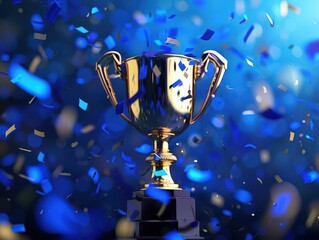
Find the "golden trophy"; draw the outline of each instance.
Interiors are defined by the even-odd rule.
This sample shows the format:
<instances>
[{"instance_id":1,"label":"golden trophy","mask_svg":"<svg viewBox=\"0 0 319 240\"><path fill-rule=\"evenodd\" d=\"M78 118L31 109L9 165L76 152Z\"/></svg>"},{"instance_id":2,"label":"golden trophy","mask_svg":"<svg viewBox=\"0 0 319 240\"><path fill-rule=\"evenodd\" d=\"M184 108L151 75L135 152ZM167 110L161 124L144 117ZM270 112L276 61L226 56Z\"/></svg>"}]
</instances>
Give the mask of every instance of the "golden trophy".
<instances>
[{"instance_id":1,"label":"golden trophy","mask_svg":"<svg viewBox=\"0 0 319 240\"><path fill-rule=\"evenodd\" d=\"M183 190L174 182L170 172L170 166L178 159L169 151L169 140L173 137L182 133L189 125L194 123L204 112L214 95L219 85L227 67L227 60L216 51L209 50L202 53L202 61L183 55L161 53L144 55L132 57L122 61L120 53L113 51L106 52L96 64L96 69L105 90L112 104L123 118L142 133L152 138L154 149L146 159L152 166L152 181L141 190L133 193L133 200L128 200L128 216L135 215L131 219L135 224L134 239L162 239L169 231L177 231L186 239L202 239L199 234L199 225L195 218L195 202L188 191ZM193 115L195 96L195 89L197 81L205 76L208 71L208 67L210 63L214 65L214 73L205 99L202 106L196 116ZM126 81L126 87L128 115L122 111L124 104L118 102L112 86L108 69L111 64L117 74ZM170 197L170 201L166 204L153 198L146 191L151 188L167 193Z\"/></svg>"}]
</instances>

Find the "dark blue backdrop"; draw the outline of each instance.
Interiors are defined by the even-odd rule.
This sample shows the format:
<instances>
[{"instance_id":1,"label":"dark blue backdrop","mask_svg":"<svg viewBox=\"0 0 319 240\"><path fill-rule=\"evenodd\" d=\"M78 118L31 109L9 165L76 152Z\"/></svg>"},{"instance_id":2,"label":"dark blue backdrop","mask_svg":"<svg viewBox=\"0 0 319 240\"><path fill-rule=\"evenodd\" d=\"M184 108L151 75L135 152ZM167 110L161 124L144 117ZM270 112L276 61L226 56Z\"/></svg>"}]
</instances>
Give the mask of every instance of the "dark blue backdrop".
<instances>
[{"instance_id":1,"label":"dark blue backdrop","mask_svg":"<svg viewBox=\"0 0 319 240\"><path fill-rule=\"evenodd\" d=\"M148 180L150 174L144 160L152 142L126 123L115 111L108 100L95 71L95 63L108 49L119 51L124 59L150 51L163 51L181 54L191 54L198 59L205 50L212 49L221 53L228 61L228 68L215 98L203 117L171 142L171 149L179 158L172 170L173 177L183 188L191 191L197 202L197 217L201 224L201 235L218 239L317 239L319 235L319 179L318 130L319 112L317 88L319 51L317 1L264 1L260 0L212 1L205 0L141 1L89 1L63 0L57 1L0 0L0 239L114 239L116 227L121 234L123 223L117 222L126 216L126 200ZM205 96L210 79L206 78L198 83L196 109L200 107ZM114 79L118 99L125 99L124 82ZM178 40L180 46L165 43L168 37ZM198 178L192 178L187 171L194 168ZM214 34L204 36L206 31ZM182 239L177 234L174 239Z\"/></svg>"}]
</instances>

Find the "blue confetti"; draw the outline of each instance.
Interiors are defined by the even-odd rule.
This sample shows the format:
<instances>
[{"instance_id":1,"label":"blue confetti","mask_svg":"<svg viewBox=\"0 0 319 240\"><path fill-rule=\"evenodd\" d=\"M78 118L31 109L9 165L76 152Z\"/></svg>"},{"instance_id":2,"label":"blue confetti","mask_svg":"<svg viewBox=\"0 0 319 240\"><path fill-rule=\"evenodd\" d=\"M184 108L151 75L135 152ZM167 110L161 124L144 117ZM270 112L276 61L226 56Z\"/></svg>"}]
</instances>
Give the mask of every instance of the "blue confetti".
<instances>
[{"instance_id":1,"label":"blue confetti","mask_svg":"<svg viewBox=\"0 0 319 240\"><path fill-rule=\"evenodd\" d=\"M124 216L127 216L127 213L124 211L120 209L117 209L118 213Z\"/></svg>"},{"instance_id":2,"label":"blue confetti","mask_svg":"<svg viewBox=\"0 0 319 240\"><path fill-rule=\"evenodd\" d=\"M160 48L162 50L165 52L169 53L172 52L172 48L168 46L164 45L161 45Z\"/></svg>"},{"instance_id":3,"label":"blue confetti","mask_svg":"<svg viewBox=\"0 0 319 240\"><path fill-rule=\"evenodd\" d=\"M222 211L225 216L231 217L233 215L231 211L226 209L225 209Z\"/></svg>"},{"instance_id":4,"label":"blue confetti","mask_svg":"<svg viewBox=\"0 0 319 240\"><path fill-rule=\"evenodd\" d=\"M164 240L184 240L184 238L181 234L176 231L170 231L172 232L168 232L164 237Z\"/></svg>"},{"instance_id":5,"label":"blue confetti","mask_svg":"<svg viewBox=\"0 0 319 240\"><path fill-rule=\"evenodd\" d=\"M146 29L144 29L144 34L146 41L146 45L148 48L150 44L149 43L149 35Z\"/></svg>"},{"instance_id":6,"label":"blue confetti","mask_svg":"<svg viewBox=\"0 0 319 240\"><path fill-rule=\"evenodd\" d=\"M161 23L161 24L166 22L166 11L158 9L155 12L155 14L154 19L156 23Z\"/></svg>"},{"instance_id":7,"label":"blue confetti","mask_svg":"<svg viewBox=\"0 0 319 240\"><path fill-rule=\"evenodd\" d=\"M168 175L167 172L163 169L161 170L153 171L153 174L157 177L163 176L167 176Z\"/></svg>"},{"instance_id":8,"label":"blue confetti","mask_svg":"<svg viewBox=\"0 0 319 240\"><path fill-rule=\"evenodd\" d=\"M195 165L193 164L187 164L184 169L184 172L188 172L190 169L195 167Z\"/></svg>"},{"instance_id":9,"label":"blue confetti","mask_svg":"<svg viewBox=\"0 0 319 240\"><path fill-rule=\"evenodd\" d=\"M41 31L44 27L44 23L42 18L41 15L37 14L33 14L31 18L31 22L33 29L37 31Z\"/></svg>"},{"instance_id":10,"label":"blue confetti","mask_svg":"<svg viewBox=\"0 0 319 240\"><path fill-rule=\"evenodd\" d=\"M186 48L184 52L187 53L189 53L193 51L195 49L193 48Z\"/></svg>"},{"instance_id":11,"label":"blue confetti","mask_svg":"<svg viewBox=\"0 0 319 240\"><path fill-rule=\"evenodd\" d=\"M99 9L96 7L94 7L91 9L91 13L92 15L95 14L99 12Z\"/></svg>"},{"instance_id":12,"label":"blue confetti","mask_svg":"<svg viewBox=\"0 0 319 240\"><path fill-rule=\"evenodd\" d=\"M96 195L99 191L101 186L101 185L100 181L97 185L95 192Z\"/></svg>"},{"instance_id":13,"label":"blue confetti","mask_svg":"<svg viewBox=\"0 0 319 240\"><path fill-rule=\"evenodd\" d=\"M79 99L79 106L82 110L86 111L88 106L88 103L83 100L80 98Z\"/></svg>"},{"instance_id":14,"label":"blue confetti","mask_svg":"<svg viewBox=\"0 0 319 240\"><path fill-rule=\"evenodd\" d=\"M51 93L51 88L49 84L44 80L36 76L31 74L18 64L16 63L11 63L8 69L9 75L12 79L11 81L13 82L19 87L30 94L40 99L47 99L50 97Z\"/></svg>"},{"instance_id":15,"label":"blue confetti","mask_svg":"<svg viewBox=\"0 0 319 240\"><path fill-rule=\"evenodd\" d=\"M150 153L153 149L153 147L151 145L147 144L142 144L142 145L134 149L136 150L134 151L145 154Z\"/></svg>"},{"instance_id":16,"label":"blue confetti","mask_svg":"<svg viewBox=\"0 0 319 240\"><path fill-rule=\"evenodd\" d=\"M238 189L235 193L235 199L241 202L242 203L248 204L250 201L251 203L252 197L251 193L243 189Z\"/></svg>"},{"instance_id":17,"label":"blue confetti","mask_svg":"<svg viewBox=\"0 0 319 240\"><path fill-rule=\"evenodd\" d=\"M254 25L251 25L249 29L246 33L243 40L246 44L246 42L247 40L254 29Z\"/></svg>"},{"instance_id":18,"label":"blue confetti","mask_svg":"<svg viewBox=\"0 0 319 240\"><path fill-rule=\"evenodd\" d=\"M200 170L196 168L190 168L187 172L187 177L191 180L197 182L205 182L211 179L212 177L212 172L209 170Z\"/></svg>"},{"instance_id":19,"label":"blue confetti","mask_svg":"<svg viewBox=\"0 0 319 240\"><path fill-rule=\"evenodd\" d=\"M139 79L142 80L146 78L148 69L146 64L144 62L144 60L140 68L139 75Z\"/></svg>"},{"instance_id":20,"label":"blue confetti","mask_svg":"<svg viewBox=\"0 0 319 240\"><path fill-rule=\"evenodd\" d=\"M232 12L231 13L229 18L230 20L234 19L234 14L236 13Z\"/></svg>"},{"instance_id":21,"label":"blue confetti","mask_svg":"<svg viewBox=\"0 0 319 240\"><path fill-rule=\"evenodd\" d=\"M13 224L12 227L12 232L17 233L25 232L25 225L23 224Z\"/></svg>"},{"instance_id":22,"label":"blue confetti","mask_svg":"<svg viewBox=\"0 0 319 240\"><path fill-rule=\"evenodd\" d=\"M80 32L83 33L88 33L89 31L85 28L82 26L78 27L75 28L75 29Z\"/></svg>"},{"instance_id":23,"label":"blue confetti","mask_svg":"<svg viewBox=\"0 0 319 240\"><path fill-rule=\"evenodd\" d=\"M291 122L290 125L289 125L292 130L295 130L301 127L301 124L299 122L295 121L293 122Z\"/></svg>"},{"instance_id":24,"label":"blue confetti","mask_svg":"<svg viewBox=\"0 0 319 240\"><path fill-rule=\"evenodd\" d=\"M98 171L95 167L91 167L88 171L87 173L89 177L93 180L94 183L97 183L99 181L100 175Z\"/></svg>"},{"instance_id":25,"label":"blue confetti","mask_svg":"<svg viewBox=\"0 0 319 240\"><path fill-rule=\"evenodd\" d=\"M47 179L46 179L42 181L41 184L42 189L44 193L45 194L46 194L52 191L52 186L51 182Z\"/></svg>"},{"instance_id":26,"label":"blue confetti","mask_svg":"<svg viewBox=\"0 0 319 240\"><path fill-rule=\"evenodd\" d=\"M104 39L104 42L110 51L112 49L116 46L116 44L112 36L110 35Z\"/></svg>"},{"instance_id":27,"label":"blue confetti","mask_svg":"<svg viewBox=\"0 0 319 240\"><path fill-rule=\"evenodd\" d=\"M252 234L248 233L247 233L245 237L245 240L253 240L254 238Z\"/></svg>"},{"instance_id":28,"label":"blue confetti","mask_svg":"<svg viewBox=\"0 0 319 240\"><path fill-rule=\"evenodd\" d=\"M251 144L247 144L243 147L246 148L258 149L257 148L255 145Z\"/></svg>"},{"instance_id":29,"label":"blue confetti","mask_svg":"<svg viewBox=\"0 0 319 240\"><path fill-rule=\"evenodd\" d=\"M171 15L167 18L171 19L175 17L177 15L173 14Z\"/></svg>"},{"instance_id":30,"label":"blue confetti","mask_svg":"<svg viewBox=\"0 0 319 240\"><path fill-rule=\"evenodd\" d=\"M314 137L311 136L307 134L304 136L309 140L314 141Z\"/></svg>"},{"instance_id":31,"label":"blue confetti","mask_svg":"<svg viewBox=\"0 0 319 240\"><path fill-rule=\"evenodd\" d=\"M129 216L130 221L134 221L138 216L140 213L138 210L134 210L132 214L130 215L132 216Z\"/></svg>"},{"instance_id":32,"label":"blue confetti","mask_svg":"<svg viewBox=\"0 0 319 240\"><path fill-rule=\"evenodd\" d=\"M304 172L302 178L303 178L303 182L306 183L311 183L315 181L319 178L319 173L317 171L313 170L312 171Z\"/></svg>"},{"instance_id":33,"label":"blue confetti","mask_svg":"<svg viewBox=\"0 0 319 240\"><path fill-rule=\"evenodd\" d=\"M191 66L196 64L197 61L196 60L192 60L189 62L189 66L190 64Z\"/></svg>"},{"instance_id":34,"label":"blue confetti","mask_svg":"<svg viewBox=\"0 0 319 240\"><path fill-rule=\"evenodd\" d=\"M244 54L243 54L238 50L236 48L230 47L231 48L227 48L236 55L243 60L247 59L246 58Z\"/></svg>"},{"instance_id":35,"label":"blue confetti","mask_svg":"<svg viewBox=\"0 0 319 240\"><path fill-rule=\"evenodd\" d=\"M29 177L31 182L34 183L41 183L43 180L48 178L49 174L48 168L44 165L43 164L39 165L31 165L27 166L26 171L27 176Z\"/></svg>"},{"instance_id":36,"label":"blue confetti","mask_svg":"<svg viewBox=\"0 0 319 240\"><path fill-rule=\"evenodd\" d=\"M275 198L273 206L271 210L271 215L275 217L283 217L286 213L292 200L292 194L289 192L280 192Z\"/></svg>"},{"instance_id":37,"label":"blue confetti","mask_svg":"<svg viewBox=\"0 0 319 240\"><path fill-rule=\"evenodd\" d=\"M213 30L207 29L203 35L202 35L200 39L205 40L205 41L210 40L212 36L213 36L215 32Z\"/></svg>"},{"instance_id":38,"label":"blue confetti","mask_svg":"<svg viewBox=\"0 0 319 240\"><path fill-rule=\"evenodd\" d=\"M154 153L155 157L154 158L155 161L159 161L161 159L161 155L157 153Z\"/></svg>"},{"instance_id":39,"label":"blue confetti","mask_svg":"<svg viewBox=\"0 0 319 240\"><path fill-rule=\"evenodd\" d=\"M3 223L8 223L9 221L9 216L8 215L4 213L0 213L0 224Z\"/></svg>"},{"instance_id":40,"label":"blue confetti","mask_svg":"<svg viewBox=\"0 0 319 240\"><path fill-rule=\"evenodd\" d=\"M44 159L45 155L44 153L40 151L37 157L37 160L40 162L44 163Z\"/></svg>"},{"instance_id":41,"label":"blue confetti","mask_svg":"<svg viewBox=\"0 0 319 240\"><path fill-rule=\"evenodd\" d=\"M137 100L143 96L145 92L145 90L142 86L141 88L139 88L138 92L132 96L132 97L127 100L127 105L129 106L135 102Z\"/></svg>"},{"instance_id":42,"label":"blue confetti","mask_svg":"<svg viewBox=\"0 0 319 240\"><path fill-rule=\"evenodd\" d=\"M154 39L154 43L159 46L163 44L160 40L156 39L155 41Z\"/></svg>"},{"instance_id":43,"label":"blue confetti","mask_svg":"<svg viewBox=\"0 0 319 240\"><path fill-rule=\"evenodd\" d=\"M8 76L8 74L4 72L0 71L0 74Z\"/></svg>"},{"instance_id":44,"label":"blue confetti","mask_svg":"<svg viewBox=\"0 0 319 240\"><path fill-rule=\"evenodd\" d=\"M244 17L240 22L240 24L245 23L248 19L247 15L245 14L244 13Z\"/></svg>"},{"instance_id":45,"label":"blue confetti","mask_svg":"<svg viewBox=\"0 0 319 240\"><path fill-rule=\"evenodd\" d=\"M164 190L150 186L145 190L146 194L154 199L155 199L164 204L170 203L169 202L170 200L170 196L168 192Z\"/></svg>"},{"instance_id":46,"label":"blue confetti","mask_svg":"<svg viewBox=\"0 0 319 240\"><path fill-rule=\"evenodd\" d=\"M115 111L116 115L123 113L124 109L124 102L122 101L118 103L115 107Z\"/></svg>"},{"instance_id":47,"label":"blue confetti","mask_svg":"<svg viewBox=\"0 0 319 240\"><path fill-rule=\"evenodd\" d=\"M186 67L182 62L181 60L178 65L181 71L184 71Z\"/></svg>"},{"instance_id":48,"label":"blue confetti","mask_svg":"<svg viewBox=\"0 0 319 240\"><path fill-rule=\"evenodd\" d=\"M312 119L310 119L310 129L313 130L314 124Z\"/></svg>"},{"instance_id":49,"label":"blue confetti","mask_svg":"<svg viewBox=\"0 0 319 240\"><path fill-rule=\"evenodd\" d=\"M174 88L178 86L182 86L183 84L183 83L179 78L178 80L174 82L174 83L169 86L169 89Z\"/></svg>"},{"instance_id":50,"label":"blue confetti","mask_svg":"<svg viewBox=\"0 0 319 240\"><path fill-rule=\"evenodd\" d=\"M219 231L220 231L221 227L220 224L220 220L218 218L214 217L210 220L210 223L212 228L212 232L215 233Z\"/></svg>"},{"instance_id":51,"label":"blue confetti","mask_svg":"<svg viewBox=\"0 0 319 240\"><path fill-rule=\"evenodd\" d=\"M55 0L52 5L50 7L46 14L46 18L50 24L53 24L56 20L57 16L61 9L57 2Z\"/></svg>"}]
</instances>

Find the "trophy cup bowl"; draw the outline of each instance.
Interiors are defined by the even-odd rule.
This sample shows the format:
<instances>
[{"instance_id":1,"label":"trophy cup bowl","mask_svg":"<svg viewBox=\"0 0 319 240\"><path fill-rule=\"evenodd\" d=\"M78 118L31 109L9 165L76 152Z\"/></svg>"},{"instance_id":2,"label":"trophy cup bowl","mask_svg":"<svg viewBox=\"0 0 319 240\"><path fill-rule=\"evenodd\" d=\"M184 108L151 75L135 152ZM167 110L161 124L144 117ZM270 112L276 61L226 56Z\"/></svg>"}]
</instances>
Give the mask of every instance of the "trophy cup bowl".
<instances>
[{"instance_id":1,"label":"trophy cup bowl","mask_svg":"<svg viewBox=\"0 0 319 240\"><path fill-rule=\"evenodd\" d=\"M170 231L179 231L185 239L204 239L200 237L199 223L196 219L195 212L195 200L190 196L190 192L182 189L173 181L170 171L170 165L178 159L169 151L169 139L183 132L189 125L193 123L204 113L219 85L227 66L227 60L217 52L209 50L204 52L200 61L187 56L172 54L166 54L142 55L129 58L122 62L120 53L113 51L108 52L96 63L96 68L104 88L117 113L142 133L152 138L154 149L146 159L152 166L152 181L141 190L133 193L133 199L127 202L127 215L134 224L134 236L121 236L135 238L121 238L126 239L150 240L161 239ZM199 79L203 78L208 71L208 67L210 63L214 65L214 74L212 78L203 104L195 117L193 114L196 84ZM115 74L126 81L126 101L118 102L113 89L108 71L110 64L114 65ZM162 203L153 198L151 192L154 187L158 194L171 196L169 202ZM125 104L127 108L127 116L123 111Z\"/></svg>"},{"instance_id":2,"label":"trophy cup bowl","mask_svg":"<svg viewBox=\"0 0 319 240\"><path fill-rule=\"evenodd\" d=\"M195 122L204 112L213 97L220 83L227 66L227 60L215 51L209 50L202 53L202 61L183 55L159 53L150 56L144 55L132 57L122 61L121 54L115 51L110 51L104 54L102 58L96 63L96 69L105 90L113 106L118 109L121 116L143 134L150 136L153 140L153 152L145 159L152 165L152 180L151 185L157 188L168 189L180 189L178 185L174 183L170 173L170 165L178 159L169 151L169 141L172 137L180 134L191 124ZM193 112L195 97L195 89L197 81L205 76L208 70L209 63L214 65L214 75L212 79L205 99L202 106L196 116L193 116ZM126 104L128 108L128 116L120 109L124 107L124 102L118 102L113 89L108 71L110 64L114 65L115 72L126 81L126 91L127 97ZM158 176L157 172L162 170L162 174Z\"/></svg>"}]
</instances>

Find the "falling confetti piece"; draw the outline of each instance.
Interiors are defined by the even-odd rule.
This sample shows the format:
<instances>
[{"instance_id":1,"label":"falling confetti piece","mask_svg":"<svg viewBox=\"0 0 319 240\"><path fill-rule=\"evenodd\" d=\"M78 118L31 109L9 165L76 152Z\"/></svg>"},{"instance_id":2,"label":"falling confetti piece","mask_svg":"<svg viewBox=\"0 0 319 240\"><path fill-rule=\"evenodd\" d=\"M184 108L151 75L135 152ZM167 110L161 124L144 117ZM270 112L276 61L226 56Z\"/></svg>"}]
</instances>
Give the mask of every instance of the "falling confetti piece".
<instances>
[{"instance_id":1,"label":"falling confetti piece","mask_svg":"<svg viewBox=\"0 0 319 240\"><path fill-rule=\"evenodd\" d=\"M255 145L251 144L247 144L243 147L246 148L258 149L257 148Z\"/></svg>"},{"instance_id":2,"label":"falling confetti piece","mask_svg":"<svg viewBox=\"0 0 319 240\"><path fill-rule=\"evenodd\" d=\"M91 124L89 124L87 125L80 130L81 133L86 134L91 132L95 129L95 125Z\"/></svg>"},{"instance_id":3,"label":"falling confetti piece","mask_svg":"<svg viewBox=\"0 0 319 240\"><path fill-rule=\"evenodd\" d=\"M282 84L279 84L278 87L279 89L285 92L288 91L288 88Z\"/></svg>"},{"instance_id":4,"label":"falling confetti piece","mask_svg":"<svg viewBox=\"0 0 319 240\"><path fill-rule=\"evenodd\" d=\"M33 36L34 39L41 40L43 41L47 39L47 34L38 33L34 33Z\"/></svg>"},{"instance_id":5,"label":"falling confetti piece","mask_svg":"<svg viewBox=\"0 0 319 240\"><path fill-rule=\"evenodd\" d=\"M215 32L213 30L207 29L205 32L200 38L201 39L206 41L211 39L211 38L214 34Z\"/></svg>"},{"instance_id":6,"label":"falling confetti piece","mask_svg":"<svg viewBox=\"0 0 319 240\"><path fill-rule=\"evenodd\" d=\"M93 15L99 12L99 9L97 7L93 7L91 10L91 14Z\"/></svg>"},{"instance_id":7,"label":"falling confetti piece","mask_svg":"<svg viewBox=\"0 0 319 240\"><path fill-rule=\"evenodd\" d=\"M174 88L178 86L182 86L183 84L183 83L179 78L178 80L174 82L174 83L169 86L169 89Z\"/></svg>"},{"instance_id":8,"label":"falling confetti piece","mask_svg":"<svg viewBox=\"0 0 319 240\"><path fill-rule=\"evenodd\" d=\"M167 172L163 169L161 170L153 171L153 174L157 177L163 176L167 176L168 175Z\"/></svg>"},{"instance_id":9,"label":"falling confetti piece","mask_svg":"<svg viewBox=\"0 0 319 240\"><path fill-rule=\"evenodd\" d=\"M235 13L233 12L231 12L230 17L227 19L231 20L235 18L234 17Z\"/></svg>"},{"instance_id":10,"label":"falling confetti piece","mask_svg":"<svg viewBox=\"0 0 319 240\"><path fill-rule=\"evenodd\" d=\"M90 32L85 28L82 26L78 27L75 28L75 29L80 32L85 34L86 33Z\"/></svg>"},{"instance_id":11,"label":"falling confetti piece","mask_svg":"<svg viewBox=\"0 0 319 240\"><path fill-rule=\"evenodd\" d=\"M269 21L271 27L275 26L274 25L274 22L271 17L270 17L268 13L265 13Z\"/></svg>"},{"instance_id":12,"label":"falling confetti piece","mask_svg":"<svg viewBox=\"0 0 319 240\"><path fill-rule=\"evenodd\" d=\"M178 65L181 71L184 71L186 67L181 60Z\"/></svg>"},{"instance_id":13,"label":"falling confetti piece","mask_svg":"<svg viewBox=\"0 0 319 240\"><path fill-rule=\"evenodd\" d=\"M147 144L142 144L142 145L134 149L136 150L134 151L145 154L150 153L153 149L151 145Z\"/></svg>"},{"instance_id":14,"label":"falling confetti piece","mask_svg":"<svg viewBox=\"0 0 319 240\"><path fill-rule=\"evenodd\" d=\"M241 202L242 203L248 204L249 203L252 201L252 194L246 190L242 189L238 189L235 193L235 199Z\"/></svg>"},{"instance_id":15,"label":"falling confetti piece","mask_svg":"<svg viewBox=\"0 0 319 240\"><path fill-rule=\"evenodd\" d=\"M246 33L243 39L243 40L246 44L247 40L251 34L254 29L254 24L253 26L252 24Z\"/></svg>"},{"instance_id":16,"label":"falling confetti piece","mask_svg":"<svg viewBox=\"0 0 319 240\"><path fill-rule=\"evenodd\" d=\"M53 3L50 7L46 14L46 18L50 24L53 24L56 20L57 16L61 9L57 2L55 1L53 1Z\"/></svg>"},{"instance_id":17,"label":"falling confetti piece","mask_svg":"<svg viewBox=\"0 0 319 240\"><path fill-rule=\"evenodd\" d=\"M195 182L205 182L211 179L212 177L212 172L209 170L200 170L196 168L192 167L194 168L190 168L187 172L187 177L191 180Z\"/></svg>"},{"instance_id":18,"label":"falling confetti piece","mask_svg":"<svg viewBox=\"0 0 319 240\"><path fill-rule=\"evenodd\" d=\"M37 55L37 56L34 57L29 66L29 72L31 73L35 73L37 69L41 62L41 57Z\"/></svg>"},{"instance_id":19,"label":"falling confetti piece","mask_svg":"<svg viewBox=\"0 0 319 240\"><path fill-rule=\"evenodd\" d=\"M145 91L146 90L142 87L137 90L139 91L127 100L127 105L129 106L139 99L144 95Z\"/></svg>"},{"instance_id":20,"label":"falling confetti piece","mask_svg":"<svg viewBox=\"0 0 319 240\"><path fill-rule=\"evenodd\" d=\"M36 96L33 96L28 103L29 104L30 104L34 101L35 97Z\"/></svg>"},{"instance_id":21,"label":"falling confetti piece","mask_svg":"<svg viewBox=\"0 0 319 240\"><path fill-rule=\"evenodd\" d=\"M275 175L274 177L275 179L278 183L282 183L283 181L283 180L279 175Z\"/></svg>"},{"instance_id":22,"label":"falling confetti piece","mask_svg":"<svg viewBox=\"0 0 319 240\"><path fill-rule=\"evenodd\" d=\"M23 224L15 224L13 225L12 226L12 232L17 233L25 232L25 225Z\"/></svg>"},{"instance_id":23,"label":"falling confetti piece","mask_svg":"<svg viewBox=\"0 0 319 240\"><path fill-rule=\"evenodd\" d=\"M13 171L16 173L19 173L25 161L25 159L24 155L20 154L22 155L19 155L13 167Z\"/></svg>"},{"instance_id":24,"label":"falling confetti piece","mask_svg":"<svg viewBox=\"0 0 319 240\"><path fill-rule=\"evenodd\" d=\"M38 136L43 138L44 136L45 138L45 133L41 131L34 129L34 134Z\"/></svg>"},{"instance_id":25,"label":"falling confetti piece","mask_svg":"<svg viewBox=\"0 0 319 240\"><path fill-rule=\"evenodd\" d=\"M157 65L155 65L152 70L153 70L154 73L156 77L158 77L162 74L161 73Z\"/></svg>"},{"instance_id":26,"label":"falling confetti piece","mask_svg":"<svg viewBox=\"0 0 319 240\"><path fill-rule=\"evenodd\" d=\"M254 65L252 61L249 59L247 58L245 59L248 65L253 67Z\"/></svg>"},{"instance_id":27,"label":"falling confetti piece","mask_svg":"<svg viewBox=\"0 0 319 240\"><path fill-rule=\"evenodd\" d=\"M180 42L176 39L168 37L169 38L167 38L165 43L168 44L172 44L178 46L180 45Z\"/></svg>"},{"instance_id":28,"label":"falling confetti piece","mask_svg":"<svg viewBox=\"0 0 319 240\"><path fill-rule=\"evenodd\" d=\"M111 150L112 152L119 148L120 147L124 145L124 140L122 140L118 142L113 145Z\"/></svg>"},{"instance_id":29,"label":"falling confetti piece","mask_svg":"<svg viewBox=\"0 0 319 240\"><path fill-rule=\"evenodd\" d=\"M314 141L314 137L307 134L305 137L309 140Z\"/></svg>"},{"instance_id":30,"label":"falling confetti piece","mask_svg":"<svg viewBox=\"0 0 319 240\"><path fill-rule=\"evenodd\" d=\"M44 80L34 75L33 75L24 69L23 67L16 63L12 62L9 66L8 71L11 78L11 82L15 84L30 94L44 100L49 98L51 94L51 89L50 84L49 84Z\"/></svg>"},{"instance_id":31,"label":"falling confetti piece","mask_svg":"<svg viewBox=\"0 0 319 240\"><path fill-rule=\"evenodd\" d=\"M257 178L258 181L262 184L263 184L262 180L259 178Z\"/></svg>"},{"instance_id":32,"label":"falling confetti piece","mask_svg":"<svg viewBox=\"0 0 319 240\"><path fill-rule=\"evenodd\" d=\"M12 133L12 132L16 130L16 127L14 123L10 128L6 130L5 135L5 137L9 137L7 136Z\"/></svg>"},{"instance_id":33,"label":"falling confetti piece","mask_svg":"<svg viewBox=\"0 0 319 240\"><path fill-rule=\"evenodd\" d=\"M37 157L38 161L44 163L44 159L45 155L44 153L40 151Z\"/></svg>"},{"instance_id":34,"label":"falling confetti piece","mask_svg":"<svg viewBox=\"0 0 319 240\"><path fill-rule=\"evenodd\" d=\"M291 10L297 14L300 14L301 11L300 8L289 3L288 4L288 9Z\"/></svg>"},{"instance_id":35,"label":"falling confetti piece","mask_svg":"<svg viewBox=\"0 0 319 240\"><path fill-rule=\"evenodd\" d=\"M79 142L78 144L78 141L76 141L72 143L71 146L72 148L76 148L74 147L78 146Z\"/></svg>"},{"instance_id":36,"label":"falling confetti piece","mask_svg":"<svg viewBox=\"0 0 319 240\"><path fill-rule=\"evenodd\" d=\"M248 19L247 15L245 14L244 13L244 18L240 21L240 25L241 24L245 23Z\"/></svg>"},{"instance_id":37,"label":"falling confetti piece","mask_svg":"<svg viewBox=\"0 0 319 240\"><path fill-rule=\"evenodd\" d=\"M168 192L164 190L158 188L152 187L148 187L145 191L146 194L152 198L164 204L168 204L170 200L170 196Z\"/></svg>"},{"instance_id":38,"label":"falling confetti piece","mask_svg":"<svg viewBox=\"0 0 319 240\"><path fill-rule=\"evenodd\" d=\"M19 150L27 152L31 152L31 150L30 149L20 148L19 149Z\"/></svg>"},{"instance_id":39,"label":"falling confetti piece","mask_svg":"<svg viewBox=\"0 0 319 240\"><path fill-rule=\"evenodd\" d=\"M224 203L225 201L223 197L224 196L219 195L221 194L215 193L211 193L211 195L210 202L214 205L221 208L224 207Z\"/></svg>"},{"instance_id":40,"label":"falling confetti piece","mask_svg":"<svg viewBox=\"0 0 319 240\"><path fill-rule=\"evenodd\" d=\"M110 35L108 36L104 39L104 42L110 51L112 49L116 46L116 44L112 36Z\"/></svg>"},{"instance_id":41,"label":"falling confetti piece","mask_svg":"<svg viewBox=\"0 0 319 240\"><path fill-rule=\"evenodd\" d=\"M87 102L86 102L80 98L79 99L79 104L78 104L81 109L85 111L87 110L88 104Z\"/></svg>"},{"instance_id":42,"label":"falling confetti piece","mask_svg":"<svg viewBox=\"0 0 319 240\"><path fill-rule=\"evenodd\" d=\"M290 132L289 139L289 141L294 141L295 132L294 134L294 132Z\"/></svg>"}]
</instances>

